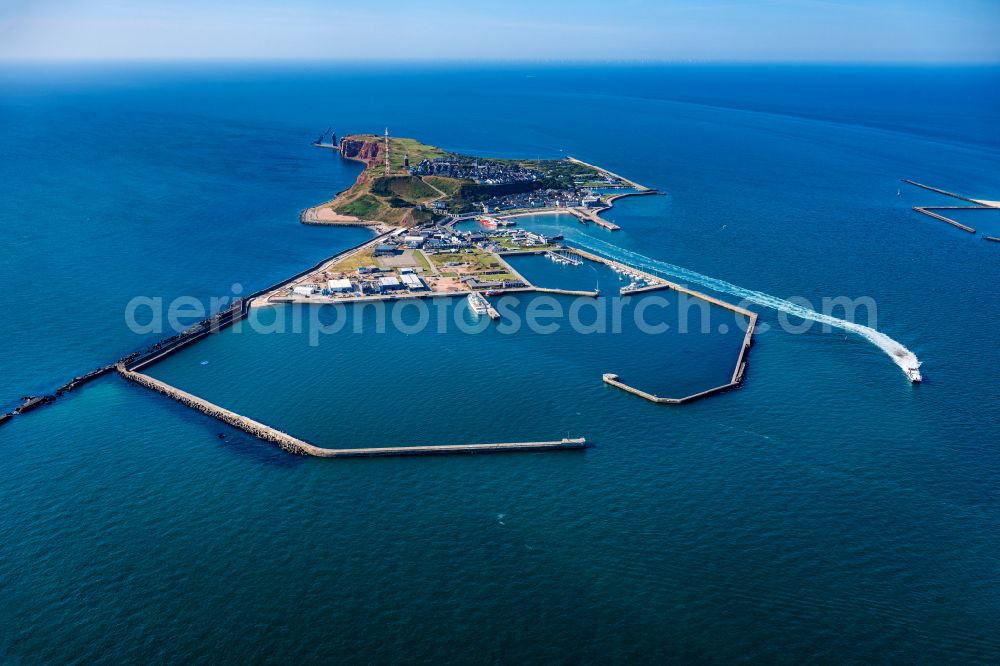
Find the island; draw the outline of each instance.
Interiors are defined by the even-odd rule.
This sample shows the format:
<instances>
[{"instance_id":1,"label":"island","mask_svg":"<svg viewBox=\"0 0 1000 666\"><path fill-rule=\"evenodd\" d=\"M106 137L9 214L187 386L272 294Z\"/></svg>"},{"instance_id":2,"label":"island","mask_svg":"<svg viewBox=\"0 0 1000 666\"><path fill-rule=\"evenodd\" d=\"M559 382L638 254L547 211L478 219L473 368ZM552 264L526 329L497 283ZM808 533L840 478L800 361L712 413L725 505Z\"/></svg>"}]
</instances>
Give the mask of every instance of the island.
<instances>
[{"instance_id":1,"label":"island","mask_svg":"<svg viewBox=\"0 0 1000 666\"><path fill-rule=\"evenodd\" d=\"M360 225L381 228L388 226L412 227L429 222L446 222L478 215L495 215L501 219L527 214L569 213L610 230L617 230L617 226L597 216L622 196L657 193L655 189L642 186L611 172L570 157L562 160L520 160L468 156L443 150L409 138L391 137L387 130L385 135L364 134L344 136L336 146L318 141L315 145L338 150L342 158L363 163L365 167L353 185L329 201L303 211L299 219L305 224Z\"/></svg>"},{"instance_id":2,"label":"island","mask_svg":"<svg viewBox=\"0 0 1000 666\"><path fill-rule=\"evenodd\" d=\"M321 457L368 457L580 449L589 445L584 437L527 442L331 449L320 447L170 385L143 372L157 362L248 317L253 308L458 297L466 298L469 315L499 320L503 316L491 299L515 292L541 292L596 299L601 295L597 284L593 289L569 289L531 282L514 267L515 257L539 255L570 270L600 264L618 275L618 296L629 296L657 290L672 290L729 310L745 321L745 329L732 373L723 384L687 396L663 397L634 386L614 372L605 372L598 381L658 404L681 405L741 385L757 318L756 313L667 280L663 277L566 243L562 235L549 236L517 226L519 216L557 213L574 215L584 224L593 223L611 231L619 228L598 216L621 197L657 192L609 171L576 159L526 160L473 157L450 152L411 139L390 137L387 132L382 137L373 134L347 135L337 143L318 140L314 145L339 152L343 158L365 164L354 183L329 201L301 212L300 221L306 224L364 226L373 229L374 237L323 260L282 281L236 299L231 305L181 332L71 381L54 396L27 396L17 414L51 402L60 394L113 370L132 383L157 392L292 453ZM16 415L0 417L0 424Z\"/></svg>"}]
</instances>

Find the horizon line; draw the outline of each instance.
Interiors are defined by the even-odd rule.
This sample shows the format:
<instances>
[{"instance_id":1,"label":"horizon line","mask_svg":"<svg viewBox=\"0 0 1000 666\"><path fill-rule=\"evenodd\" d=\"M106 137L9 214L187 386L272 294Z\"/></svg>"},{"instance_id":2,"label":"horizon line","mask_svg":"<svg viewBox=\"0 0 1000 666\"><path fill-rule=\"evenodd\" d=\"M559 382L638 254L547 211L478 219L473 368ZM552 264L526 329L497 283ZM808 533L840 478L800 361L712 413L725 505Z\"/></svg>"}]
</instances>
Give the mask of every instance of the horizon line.
<instances>
[{"instance_id":1,"label":"horizon line","mask_svg":"<svg viewBox=\"0 0 1000 666\"><path fill-rule=\"evenodd\" d=\"M925 66L1000 66L1000 60L862 60L840 59L835 60L755 59L750 60L674 58L669 59L635 58L591 59L557 58L493 59L446 58L430 59L362 57L337 57L323 58L284 56L260 58L255 57L187 56L165 58L155 57L104 58L100 57L36 57L0 56L0 63L29 64L68 64L83 65L106 64L138 65L143 64L202 64L206 63L233 64L373 64L401 66L449 65L471 67L485 65L523 66L528 65L632 65L661 66L665 65L686 66L720 65L735 66Z\"/></svg>"}]
</instances>

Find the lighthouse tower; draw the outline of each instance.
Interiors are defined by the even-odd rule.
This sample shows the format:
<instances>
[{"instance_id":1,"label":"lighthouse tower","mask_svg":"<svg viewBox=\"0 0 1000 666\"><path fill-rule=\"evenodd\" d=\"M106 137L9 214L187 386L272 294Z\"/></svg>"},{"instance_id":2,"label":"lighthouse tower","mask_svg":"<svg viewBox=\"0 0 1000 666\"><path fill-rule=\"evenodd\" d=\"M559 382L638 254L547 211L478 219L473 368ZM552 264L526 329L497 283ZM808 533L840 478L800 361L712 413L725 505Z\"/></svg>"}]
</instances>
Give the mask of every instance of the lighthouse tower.
<instances>
[{"instance_id":1,"label":"lighthouse tower","mask_svg":"<svg viewBox=\"0 0 1000 666\"><path fill-rule=\"evenodd\" d=\"M390 171L390 165L389 142L389 131L386 126L385 131L384 147L385 149L385 175L389 177Z\"/></svg>"}]
</instances>

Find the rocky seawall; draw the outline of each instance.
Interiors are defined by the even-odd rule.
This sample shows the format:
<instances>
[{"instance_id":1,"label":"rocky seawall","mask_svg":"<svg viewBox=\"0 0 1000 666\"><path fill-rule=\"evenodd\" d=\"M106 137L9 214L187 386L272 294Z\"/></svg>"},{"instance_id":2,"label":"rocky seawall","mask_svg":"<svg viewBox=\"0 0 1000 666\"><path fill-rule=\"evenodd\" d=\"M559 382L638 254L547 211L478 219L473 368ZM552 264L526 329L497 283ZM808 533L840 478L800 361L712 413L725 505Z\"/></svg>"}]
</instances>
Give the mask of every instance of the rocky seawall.
<instances>
[{"instance_id":1,"label":"rocky seawall","mask_svg":"<svg viewBox=\"0 0 1000 666\"><path fill-rule=\"evenodd\" d=\"M118 364L117 369L119 374L127 380L134 383L167 396L190 408L194 409L228 424L260 439L274 443L287 452L302 455L321 455L323 450L276 429L216 405L144 374L127 370L124 364Z\"/></svg>"}]
</instances>

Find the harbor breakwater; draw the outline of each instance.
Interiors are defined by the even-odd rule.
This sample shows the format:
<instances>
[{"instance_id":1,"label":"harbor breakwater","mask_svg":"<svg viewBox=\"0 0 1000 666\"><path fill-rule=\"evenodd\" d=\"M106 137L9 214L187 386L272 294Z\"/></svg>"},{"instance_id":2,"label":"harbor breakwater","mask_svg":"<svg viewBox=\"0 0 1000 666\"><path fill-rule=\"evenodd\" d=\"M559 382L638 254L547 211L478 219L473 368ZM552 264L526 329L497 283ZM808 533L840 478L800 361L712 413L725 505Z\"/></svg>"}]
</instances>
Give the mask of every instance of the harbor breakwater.
<instances>
[{"instance_id":1,"label":"harbor breakwater","mask_svg":"<svg viewBox=\"0 0 1000 666\"><path fill-rule=\"evenodd\" d=\"M924 184L908 179L902 179L903 183L972 204L968 206L943 206L939 205L921 206L913 206L914 211L944 222L969 233L978 234L976 229L936 211L952 211L995 210L999 207L997 202L973 199L959 194ZM1000 242L998 238L986 235L983 240Z\"/></svg>"},{"instance_id":2,"label":"harbor breakwater","mask_svg":"<svg viewBox=\"0 0 1000 666\"><path fill-rule=\"evenodd\" d=\"M341 457L369 455L411 455L481 451L548 450L566 448L581 448L586 445L583 439L564 439L560 441L479 445L454 445L430 447L380 447L373 449L324 449L169 385L142 373L144 369L206 337L229 327L247 317L254 299L267 295L319 271L325 266L382 240L396 232L390 228L365 241L322 260L285 279L235 300L229 307L197 323L184 331L124 357L114 364L104 366L72 380L51 396L26 396L21 406L11 413L0 415L0 424L6 423L14 416L53 402L62 394L116 369L121 376L130 382L158 392L263 440L275 443L287 452L320 457ZM620 382L616 375L606 374L605 381L657 402L684 402L739 384L745 367L744 358L748 348L756 315L740 308L671 283L665 283L646 288L675 288L751 317L751 322L731 384L680 399L663 399L643 393ZM579 296L596 297L599 292L577 291L533 287L529 290ZM585 258L621 268L626 268L617 262L576 248L568 249ZM639 191L614 196L611 200L632 194L649 194L655 191L604 171L622 180ZM663 283L663 278L645 274L654 282ZM509 270L518 275L508 263Z\"/></svg>"},{"instance_id":3,"label":"harbor breakwater","mask_svg":"<svg viewBox=\"0 0 1000 666\"><path fill-rule=\"evenodd\" d=\"M388 236L392 232L385 232L326 258L292 276L236 300L227 308L201 321L182 332L154 343L143 349L129 354L112 363L105 365L73 378L50 394L38 396L25 396L21 398L21 404L12 411L0 415L0 425L7 423L15 416L29 412L43 406L51 404L64 395L115 370L117 364L124 363L129 369L140 370L193 343L212 333L222 330L248 316L250 304L254 299L313 273L331 261L362 248L373 242Z\"/></svg>"},{"instance_id":4,"label":"harbor breakwater","mask_svg":"<svg viewBox=\"0 0 1000 666\"><path fill-rule=\"evenodd\" d=\"M544 451L586 449L588 444L585 438L566 438L554 441L415 446L381 447L334 449L319 447L275 428L220 406L140 372L144 369L209 335L225 329L248 316L253 300L310 275L329 263L380 241L392 232L387 232L342 251L274 284L237 299L227 308L174 336L160 341L141 351L135 352L110 365L105 366L73 379L51 396L26 397L23 404L11 413L0 415L0 424L4 424L17 415L53 402L59 395L116 370L126 381L169 397L184 405L260 439L278 445L282 450L294 454L325 458L372 457Z\"/></svg>"},{"instance_id":5,"label":"harbor breakwater","mask_svg":"<svg viewBox=\"0 0 1000 666\"><path fill-rule=\"evenodd\" d=\"M741 385L744 378L747 365L747 357L752 341L752 337L757 318L756 313L750 313L750 321L741 346L734 370L729 382L703 391L679 398L662 397L646 392L623 381L619 375L612 373L605 373L602 378L604 382L655 403L664 404L682 405L725 391L737 388Z\"/></svg>"},{"instance_id":6,"label":"harbor breakwater","mask_svg":"<svg viewBox=\"0 0 1000 666\"><path fill-rule=\"evenodd\" d=\"M224 422L262 440L274 443L284 450L292 453L304 455L317 455L322 449L250 418L231 411L144 374L128 369L124 363L119 363L116 367L119 374L128 381L171 398L188 407Z\"/></svg>"},{"instance_id":7,"label":"harbor breakwater","mask_svg":"<svg viewBox=\"0 0 1000 666\"><path fill-rule=\"evenodd\" d=\"M468 453L487 453L584 449L588 446L585 438L566 438L554 441L422 446L405 446L334 449L319 447L255 420L227 409L147 375L127 369L123 362L116 365L119 374L128 381L171 398L183 405L223 422L262 440L276 444L284 451L294 454L325 458L372 457L433 455Z\"/></svg>"},{"instance_id":8,"label":"harbor breakwater","mask_svg":"<svg viewBox=\"0 0 1000 666\"><path fill-rule=\"evenodd\" d=\"M20 405L11 412L0 414L0 425L7 423L15 416L26 413L38 408L52 403L63 395L76 389L114 370L115 366L112 364L100 367L85 374L73 378L50 395L36 396L24 396Z\"/></svg>"},{"instance_id":9,"label":"harbor breakwater","mask_svg":"<svg viewBox=\"0 0 1000 666\"><path fill-rule=\"evenodd\" d=\"M224 329L247 317L252 303L257 298L277 290L320 270L325 265L383 239L389 236L392 232L386 232L332 255L289 277L235 300L230 307L198 323L181 333L156 343L143 352L139 353L125 365L131 370L140 370L206 336Z\"/></svg>"}]
</instances>

